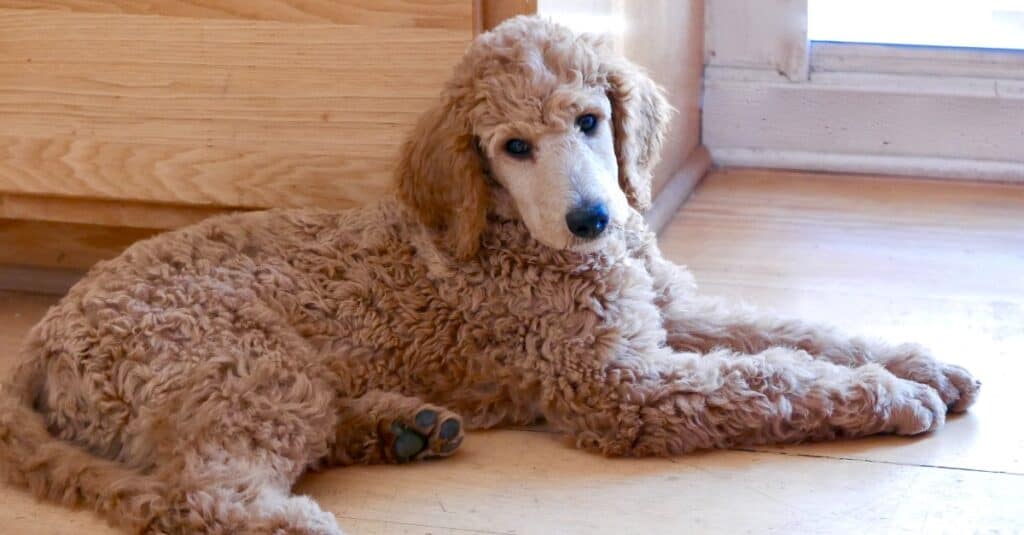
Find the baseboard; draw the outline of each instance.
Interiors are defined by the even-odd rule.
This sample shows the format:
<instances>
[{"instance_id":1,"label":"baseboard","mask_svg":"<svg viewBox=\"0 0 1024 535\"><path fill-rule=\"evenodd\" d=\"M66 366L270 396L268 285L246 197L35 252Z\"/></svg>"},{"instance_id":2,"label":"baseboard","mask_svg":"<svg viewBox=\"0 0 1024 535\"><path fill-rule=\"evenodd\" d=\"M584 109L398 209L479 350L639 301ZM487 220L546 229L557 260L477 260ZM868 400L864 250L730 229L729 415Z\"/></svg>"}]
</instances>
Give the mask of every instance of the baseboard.
<instances>
[{"instance_id":1,"label":"baseboard","mask_svg":"<svg viewBox=\"0 0 1024 535\"><path fill-rule=\"evenodd\" d=\"M712 158L716 166L726 167L762 168L825 172L889 175L1007 182L1024 182L1024 163L984 160L933 158L906 156L894 156L878 154L853 154L725 147L711 149Z\"/></svg>"},{"instance_id":2,"label":"baseboard","mask_svg":"<svg viewBox=\"0 0 1024 535\"><path fill-rule=\"evenodd\" d=\"M661 232L676 213L711 167L712 158L707 148L702 145L692 151L679 169L668 181L653 201L650 209L646 212L645 217L649 226L657 233Z\"/></svg>"},{"instance_id":3,"label":"baseboard","mask_svg":"<svg viewBox=\"0 0 1024 535\"><path fill-rule=\"evenodd\" d=\"M64 295L79 280L84 276L87 270L29 266L0 265L0 290L52 295Z\"/></svg>"}]
</instances>

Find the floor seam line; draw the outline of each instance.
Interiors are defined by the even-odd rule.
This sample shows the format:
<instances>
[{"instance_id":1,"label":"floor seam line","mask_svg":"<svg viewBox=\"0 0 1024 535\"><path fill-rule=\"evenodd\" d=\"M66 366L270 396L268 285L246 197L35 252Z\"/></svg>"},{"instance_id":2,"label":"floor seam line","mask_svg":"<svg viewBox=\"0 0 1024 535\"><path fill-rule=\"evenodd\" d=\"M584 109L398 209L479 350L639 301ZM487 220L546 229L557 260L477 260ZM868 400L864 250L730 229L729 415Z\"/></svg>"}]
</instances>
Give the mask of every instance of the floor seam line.
<instances>
[{"instance_id":1,"label":"floor seam line","mask_svg":"<svg viewBox=\"0 0 1024 535\"><path fill-rule=\"evenodd\" d=\"M931 468L955 471L959 471L983 473L1024 477L1024 473L1011 471L997 470L990 470L966 467L961 467L932 464L924 464L848 457L788 452L739 448L731 448L731 451L780 455L787 456L821 459L830 459L846 461L870 463L923 468Z\"/></svg>"},{"instance_id":2,"label":"floor seam line","mask_svg":"<svg viewBox=\"0 0 1024 535\"><path fill-rule=\"evenodd\" d=\"M338 519L349 520L364 522L379 522L385 524L393 524L417 527L441 529L446 530L467 532L474 533L481 533L489 535L509 535L514 532L508 531L494 531L469 528L460 528L431 524L427 524L412 522L366 518L335 514Z\"/></svg>"}]
</instances>

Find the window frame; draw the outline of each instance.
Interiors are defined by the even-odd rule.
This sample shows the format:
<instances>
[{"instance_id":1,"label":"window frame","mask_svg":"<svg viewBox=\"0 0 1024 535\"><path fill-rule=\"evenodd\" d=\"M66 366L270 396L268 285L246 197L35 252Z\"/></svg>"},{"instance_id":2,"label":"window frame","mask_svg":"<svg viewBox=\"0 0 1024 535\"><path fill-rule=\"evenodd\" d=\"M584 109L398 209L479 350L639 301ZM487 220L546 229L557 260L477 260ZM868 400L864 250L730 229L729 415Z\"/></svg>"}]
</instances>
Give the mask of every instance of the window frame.
<instances>
[{"instance_id":1,"label":"window frame","mask_svg":"<svg viewBox=\"0 0 1024 535\"><path fill-rule=\"evenodd\" d=\"M810 170L913 175L1024 182L1024 51L824 42L807 41L807 0L708 0L703 138L717 165L768 167Z\"/></svg>"}]
</instances>

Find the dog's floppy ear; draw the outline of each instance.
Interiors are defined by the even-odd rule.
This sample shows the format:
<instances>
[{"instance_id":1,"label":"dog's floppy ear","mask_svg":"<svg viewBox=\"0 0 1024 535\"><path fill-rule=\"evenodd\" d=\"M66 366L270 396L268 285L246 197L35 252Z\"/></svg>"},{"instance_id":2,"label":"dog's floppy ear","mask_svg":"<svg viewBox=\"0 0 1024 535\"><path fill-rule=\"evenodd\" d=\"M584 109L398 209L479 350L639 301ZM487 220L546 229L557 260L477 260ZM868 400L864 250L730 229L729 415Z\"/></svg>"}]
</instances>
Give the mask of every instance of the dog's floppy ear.
<instances>
[{"instance_id":1,"label":"dog's floppy ear","mask_svg":"<svg viewBox=\"0 0 1024 535\"><path fill-rule=\"evenodd\" d=\"M631 205L638 210L645 210L650 206L653 168L660 159L660 152L672 109L659 86L640 69L622 58L608 58L603 66L607 74L608 96L611 102L614 142L619 171L619 182Z\"/></svg>"},{"instance_id":2,"label":"dog's floppy ear","mask_svg":"<svg viewBox=\"0 0 1024 535\"><path fill-rule=\"evenodd\" d=\"M459 107L459 99L449 94L442 97L441 102L423 114L404 144L396 174L396 182L399 198L415 212L423 224L444 232L444 239L454 255L460 258L469 258L478 250L480 236L486 223L487 196L488 192L483 159L472 131L467 112Z\"/></svg>"}]
</instances>

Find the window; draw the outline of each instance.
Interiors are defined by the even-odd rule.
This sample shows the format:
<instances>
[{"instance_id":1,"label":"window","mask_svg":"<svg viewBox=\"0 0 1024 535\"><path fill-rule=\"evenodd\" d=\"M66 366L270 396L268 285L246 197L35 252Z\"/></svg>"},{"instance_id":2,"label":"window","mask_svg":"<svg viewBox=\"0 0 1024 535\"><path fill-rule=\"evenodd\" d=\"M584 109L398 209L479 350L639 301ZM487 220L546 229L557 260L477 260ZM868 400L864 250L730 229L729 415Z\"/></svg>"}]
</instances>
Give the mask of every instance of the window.
<instances>
[{"instance_id":1,"label":"window","mask_svg":"<svg viewBox=\"0 0 1024 535\"><path fill-rule=\"evenodd\" d=\"M1010 49L1024 49L1024 0L808 0L808 36L811 41L919 45L955 47Z\"/></svg>"}]
</instances>

